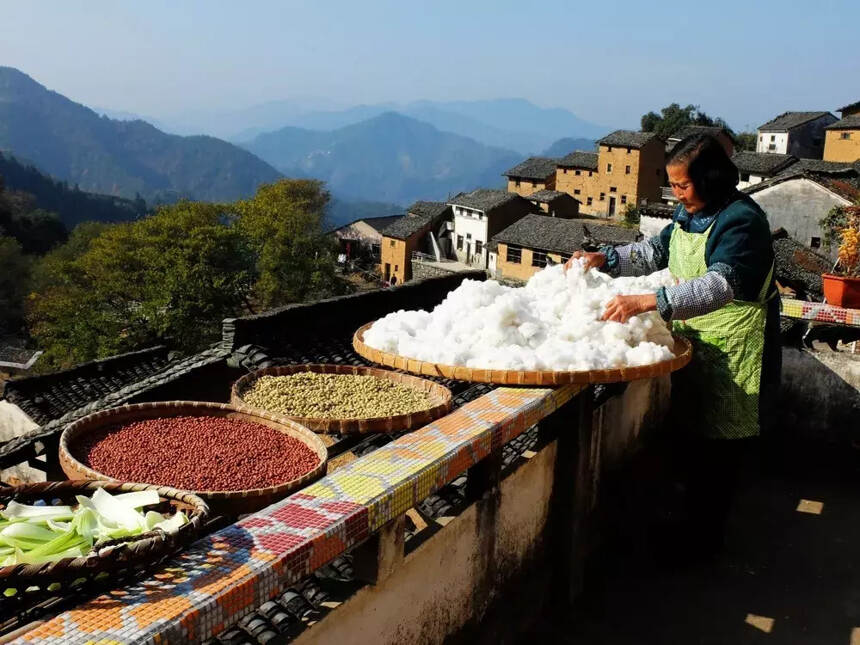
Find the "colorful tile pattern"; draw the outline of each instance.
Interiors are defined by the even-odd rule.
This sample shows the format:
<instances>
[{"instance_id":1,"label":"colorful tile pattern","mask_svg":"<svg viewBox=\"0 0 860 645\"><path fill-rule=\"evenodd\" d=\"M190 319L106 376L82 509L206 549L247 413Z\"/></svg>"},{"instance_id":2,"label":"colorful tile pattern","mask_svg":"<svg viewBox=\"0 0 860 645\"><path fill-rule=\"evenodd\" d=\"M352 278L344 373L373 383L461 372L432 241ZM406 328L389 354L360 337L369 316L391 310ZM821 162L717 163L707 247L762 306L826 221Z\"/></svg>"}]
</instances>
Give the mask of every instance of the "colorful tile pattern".
<instances>
[{"instance_id":1,"label":"colorful tile pattern","mask_svg":"<svg viewBox=\"0 0 860 645\"><path fill-rule=\"evenodd\" d=\"M582 387L573 385L555 389L500 388L468 403L451 414L397 440L348 465L294 495L197 542L151 578L133 586L113 591L52 619L21 636L14 642L66 645L90 643L179 643L198 642L214 636L275 595L278 590L300 579L364 539L501 446L570 400Z\"/></svg>"},{"instance_id":2,"label":"colorful tile pattern","mask_svg":"<svg viewBox=\"0 0 860 645\"><path fill-rule=\"evenodd\" d=\"M790 299L783 299L781 316L832 324L860 327L860 309L848 309L823 303L808 302Z\"/></svg>"}]
</instances>

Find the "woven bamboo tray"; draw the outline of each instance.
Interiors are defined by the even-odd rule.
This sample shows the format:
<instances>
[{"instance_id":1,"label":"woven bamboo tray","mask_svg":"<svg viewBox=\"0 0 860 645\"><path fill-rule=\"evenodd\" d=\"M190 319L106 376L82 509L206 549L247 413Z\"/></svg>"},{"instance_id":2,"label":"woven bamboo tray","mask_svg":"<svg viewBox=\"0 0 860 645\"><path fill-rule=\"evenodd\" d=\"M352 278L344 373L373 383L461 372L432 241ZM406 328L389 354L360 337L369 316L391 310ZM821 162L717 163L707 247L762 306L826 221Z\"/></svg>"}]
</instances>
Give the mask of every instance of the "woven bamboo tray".
<instances>
[{"instance_id":1,"label":"woven bamboo tray","mask_svg":"<svg viewBox=\"0 0 860 645\"><path fill-rule=\"evenodd\" d=\"M328 454L325 445L313 432L290 420L275 417L266 413L242 410L223 404L203 402L174 401L127 405L94 413L79 420L68 426L60 436L59 457L61 468L70 479L96 479L112 481L116 480L90 468L79 461L73 456L75 444L85 435L110 426L121 425L148 419L181 416L212 416L223 417L260 424L275 429L301 441L318 455L319 463L316 468L300 477L276 486L255 489L216 491L191 491L206 501L214 514L237 515L257 511L325 475ZM205 450L205 446L196 446L195 449Z\"/></svg>"},{"instance_id":2,"label":"woven bamboo tray","mask_svg":"<svg viewBox=\"0 0 860 645\"><path fill-rule=\"evenodd\" d=\"M261 412L281 418L290 419L317 432L329 433L352 434L382 433L412 429L425 425L449 412L452 406L452 394L449 389L435 382L409 375L383 369L355 366L331 364L303 364L299 365L266 368L247 374L235 382L231 390L231 403L239 409L248 409L255 413ZM389 380L426 393L430 399L429 408L408 414L361 418L346 418L334 419L307 417L287 416L249 406L242 398L242 394L250 388L256 380L263 376L284 376L307 371L328 374L346 374L368 376Z\"/></svg>"},{"instance_id":3,"label":"woven bamboo tray","mask_svg":"<svg viewBox=\"0 0 860 645\"><path fill-rule=\"evenodd\" d=\"M159 563L193 540L198 534L209 513L209 507L199 496L173 488L145 484L102 481L65 481L36 483L0 490L0 506L5 507L12 501L28 504L43 500L48 504L76 504L75 495L91 496L99 487L112 494L146 490L156 490L162 503L157 507L163 512L169 510L186 512L189 522L170 535L159 530L133 537L102 543L94 554L86 557L70 558L39 564L22 564L0 567L0 589L15 588L19 592L7 602L19 602L28 587L38 586L39 590L26 592L27 596L49 593L48 586L57 583L64 586L74 580L76 586L84 582L92 582L97 576L115 578ZM6 600L0 595L0 603Z\"/></svg>"},{"instance_id":4,"label":"woven bamboo tray","mask_svg":"<svg viewBox=\"0 0 860 645\"><path fill-rule=\"evenodd\" d=\"M511 385L538 386L555 386L569 384L585 384L623 382L659 376L675 371L687 365L692 357L692 349L689 340L674 334L673 358L649 365L602 370L572 371L526 371L482 369L446 365L427 362L381 351L366 345L363 340L364 333L374 323L369 323L356 330L353 339L353 347L357 353L367 359L377 363L416 374L466 381Z\"/></svg>"}]
</instances>

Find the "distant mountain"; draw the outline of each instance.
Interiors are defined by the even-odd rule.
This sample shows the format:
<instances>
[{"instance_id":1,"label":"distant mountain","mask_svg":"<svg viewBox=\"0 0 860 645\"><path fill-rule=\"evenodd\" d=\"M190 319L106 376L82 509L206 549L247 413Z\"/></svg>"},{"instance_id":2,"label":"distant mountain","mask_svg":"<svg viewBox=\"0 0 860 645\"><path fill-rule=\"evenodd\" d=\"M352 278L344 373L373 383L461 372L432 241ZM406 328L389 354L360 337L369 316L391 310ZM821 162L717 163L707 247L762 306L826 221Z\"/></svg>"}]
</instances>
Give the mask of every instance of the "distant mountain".
<instances>
[{"instance_id":1,"label":"distant mountain","mask_svg":"<svg viewBox=\"0 0 860 645\"><path fill-rule=\"evenodd\" d=\"M325 102L318 100L279 101L230 112L211 112L160 119L168 131L184 134L201 133L224 137L237 143L246 143L263 133L289 126L313 130L334 130L370 119L392 110L435 126L439 130L465 136L487 145L512 149L524 155L536 154L561 137L599 138L612 129L590 123L561 108L541 108L524 99L507 99L443 102L423 100L407 103L392 102L348 107L318 107Z\"/></svg>"},{"instance_id":2,"label":"distant mountain","mask_svg":"<svg viewBox=\"0 0 860 645\"><path fill-rule=\"evenodd\" d=\"M483 186L494 187L503 185L501 173L522 160L521 155L512 151L486 146L466 137L440 131L433 126L394 112L387 112L368 120L327 132L289 127L256 137L246 148L290 176L314 177L326 181L331 191L343 199L380 201L407 204L419 199L444 199L450 194Z\"/></svg>"},{"instance_id":3,"label":"distant mountain","mask_svg":"<svg viewBox=\"0 0 860 645\"><path fill-rule=\"evenodd\" d=\"M170 201L183 197L210 201L231 200L252 195L260 183L273 181L280 176L276 170L250 153L224 141L206 136L183 137L166 134L144 121L118 121L105 117L46 88L15 68L0 67L0 149L31 160L42 170L57 178L79 186L81 190L131 198L139 195L151 202Z\"/></svg>"},{"instance_id":4,"label":"distant mountain","mask_svg":"<svg viewBox=\"0 0 860 645\"><path fill-rule=\"evenodd\" d=\"M89 193L71 188L65 183L56 180L44 174L32 165L23 163L12 157L0 153L0 183L8 191L18 191L32 195L34 207L46 211L56 213L67 230L71 229L82 221L95 221L110 222L132 220L144 216L146 212L146 203L141 199L133 200L112 196Z\"/></svg>"},{"instance_id":5,"label":"distant mountain","mask_svg":"<svg viewBox=\"0 0 860 645\"><path fill-rule=\"evenodd\" d=\"M589 139L565 137L556 141L542 152L540 156L551 157L562 157L576 150L589 151L593 151L595 147L595 141Z\"/></svg>"}]
</instances>

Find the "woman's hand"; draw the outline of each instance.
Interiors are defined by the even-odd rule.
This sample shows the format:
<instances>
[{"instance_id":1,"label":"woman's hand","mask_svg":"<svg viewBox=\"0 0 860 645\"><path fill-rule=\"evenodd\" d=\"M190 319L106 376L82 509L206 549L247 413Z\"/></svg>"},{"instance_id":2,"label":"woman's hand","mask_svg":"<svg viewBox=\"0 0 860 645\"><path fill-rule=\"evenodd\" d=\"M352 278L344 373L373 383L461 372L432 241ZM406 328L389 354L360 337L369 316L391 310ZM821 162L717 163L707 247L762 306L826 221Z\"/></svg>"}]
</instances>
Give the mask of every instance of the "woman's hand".
<instances>
[{"instance_id":1,"label":"woman's hand","mask_svg":"<svg viewBox=\"0 0 860 645\"><path fill-rule=\"evenodd\" d=\"M564 265L564 270L565 272L572 267L574 261L583 258L585 259L585 267L586 271L592 268L600 269L606 264L607 259L605 254L598 252L594 252L576 251Z\"/></svg>"},{"instance_id":2,"label":"woman's hand","mask_svg":"<svg viewBox=\"0 0 860 645\"><path fill-rule=\"evenodd\" d=\"M657 306L656 294L647 294L645 295L619 295L610 300L602 317L602 321L613 321L622 323L626 323L631 317L638 314L656 310Z\"/></svg>"}]
</instances>

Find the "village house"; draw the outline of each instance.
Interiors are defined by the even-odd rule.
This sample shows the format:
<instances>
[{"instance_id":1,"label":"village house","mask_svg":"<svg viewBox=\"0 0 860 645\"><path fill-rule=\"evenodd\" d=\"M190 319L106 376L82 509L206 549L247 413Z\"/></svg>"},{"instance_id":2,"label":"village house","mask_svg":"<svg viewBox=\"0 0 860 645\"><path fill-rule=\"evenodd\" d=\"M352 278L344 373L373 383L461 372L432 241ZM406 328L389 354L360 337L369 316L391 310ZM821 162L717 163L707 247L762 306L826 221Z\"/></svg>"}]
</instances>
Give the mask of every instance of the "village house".
<instances>
[{"instance_id":1,"label":"village house","mask_svg":"<svg viewBox=\"0 0 860 645\"><path fill-rule=\"evenodd\" d=\"M579 212L580 201L561 191L545 189L531 194L526 198L531 202L539 209L551 217L556 217L568 219L576 217Z\"/></svg>"},{"instance_id":2,"label":"village house","mask_svg":"<svg viewBox=\"0 0 860 645\"><path fill-rule=\"evenodd\" d=\"M623 244L635 241L639 238L639 232L633 229L594 223L587 220L573 220L552 218L537 214L530 214L517 221L492 237L490 248L489 271L495 278L525 281L549 263L557 264L566 262L574 251L606 244Z\"/></svg>"},{"instance_id":3,"label":"village house","mask_svg":"<svg viewBox=\"0 0 860 645\"><path fill-rule=\"evenodd\" d=\"M516 193L490 189L479 189L466 193L460 193L447 204L453 208L454 223L453 234L455 243L454 248L454 255L459 262L481 269L487 269L487 252L486 245L493 236L508 226L535 210L535 206L529 201Z\"/></svg>"},{"instance_id":4,"label":"village house","mask_svg":"<svg viewBox=\"0 0 860 645\"><path fill-rule=\"evenodd\" d=\"M526 197L537 191L556 188L556 168L557 160L543 157L531 157L510 169L503 174L507 177L507 191Z\"/></svg>"},{"instance_id":5,"label":"village house","mask_svg":"<svg viewBox=\"0 0 860 645\"><path fill-rule=\"evenodd\" d=\"M835 257L835 249L823 249L824 234L820 222L832 207L853 204L860 196L860 162L853 164L839 163L808 159L798 161L785 171L769 180L749 186L744 191L763 208L767 214L771 230L783 229L793 238L809 248L818 249Z\"/></svg>"},{"instance_id":6,"label":"village house","mask_svg":"<svg viewBox=\"0 0 860 645\"><path fill-rule=\"evenodd\" d=\"M646 201L637 207L639 218L639 230L645 238L652 237L659 234L671 222L675 210L674 206L668 205L660 202Z\"/></svg>"},{"instance_id":7,"label":"village house","mask_svg":"<svg viewBox=\"0 0 860 645\"><path fill-rule=\"evenodd\" d=\"M592 189L596 188L596 182L592 179L598 170L598 152L574 151L557 161L556 167L556 190L566 193L580 202L583 212L590 212L594 204L594 193ZM586 206L589 211L584 211Z\"/></svg>"},{"instance_id":8,"label":"village house","mask_svg":"<svg viewBox=\"0 0 860 645\"><path fill-rule=\"evenodd\" d=\"M338 240L340 253L346 260L364 257L379 260L382 240L382 232L387 226L404 217L403 215L386 216L358 219L334 230L330 233Z\"/></svg>"},{"instance_id":9,"label":"village house","mask_svg":"<svg viewBox=\"0 0 860 645\"><path fill-rule=\"evenodd\" d=\"M654 133L618 130L599 140L597 153L575 151L557 162L556 177L556 189L565 192L580 201L580 213L610 217L622 213L628 204L636 204L643 199L657 200L661 197L665 176L665 142Z\"/></svg>"},{"instance_id":10,"label":"village house","mask_svg":"<svg viewBox=\"0 0 860 645\"><path fill-rule=\"evenodd\" d=\"M825 135L825 128L837 121L836 117L829 112L823 111L811 112L786 112L759 127L756 152L765 153L790 154L798 158L808 158L821 159L823 154Z\"/></svg>"},{"instance_id":11,"label":"village house","mask_svg":"<svg viewBox=\"0 0 860 645\"><path fill-rule=\"evenodd\" d=\"M841 119L825 128L825 137L824 160L836 162L853 162L860 159L860 101L859 101L838 109L841 115Z\"/></svg>"},{"instance_id":12,"label":"village house","mask_svg":"<svg viewBox=\"0 0 860 645\"><path fill-rule=\"evenodd\" d=\"M795 156L787 154L740 151L731 158L739 172L739 180L738 189L742 189L774 177L799 161Z\"/></svg>"},{"instance_id":13,"label":"village house","mask_svg":"<svg viewBox=\"0 0 860 645\"><path fill-rule=\"evenodd\" d=\"M380 272L384 281L394 284L406 282L412 278L412 257L415 252L426 254L439 260L449 257L451 244L448 222L452 219L452 208L444 202L418 201L408 208L406 216L398 219L383 229L380 262Z\"/></svg>"}]
</instances>

